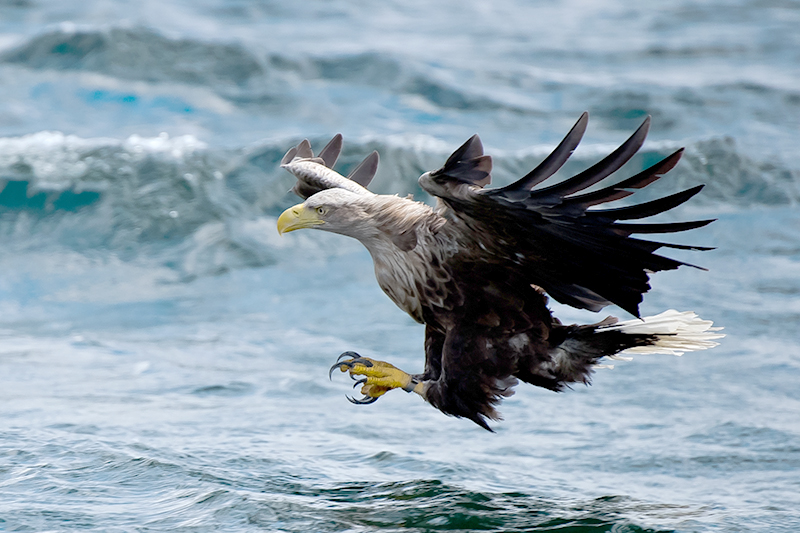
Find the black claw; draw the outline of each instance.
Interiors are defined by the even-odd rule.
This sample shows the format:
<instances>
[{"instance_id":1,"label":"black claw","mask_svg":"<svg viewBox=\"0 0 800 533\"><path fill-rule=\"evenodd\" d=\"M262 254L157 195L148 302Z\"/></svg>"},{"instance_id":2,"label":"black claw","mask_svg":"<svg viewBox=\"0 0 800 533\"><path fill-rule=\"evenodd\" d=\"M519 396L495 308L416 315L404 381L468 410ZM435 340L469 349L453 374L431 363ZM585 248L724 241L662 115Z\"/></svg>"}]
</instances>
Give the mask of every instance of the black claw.
<instances>
[{"instance_id":1,"label":"black claw","mask_svg":"<svg viewBox=\"0 0 800 533\"><path fill-rule=\"evenodd\" d=\"M339 369L345 368L352 369L355 363L351 361L346 361L342 362L338 362L333 365L332 366L329 370L329 379L332 379L332 374L334 370Z\"/></svg>"},{"instance_id":2,"label":"black claw","mask_svg":"<svg viewBox=\"0 0 800 533\"><path fill-rule=\"evenodd\" d=\"M337 358L337 362L341 361L344 357L349 357L353 359L357 359L361 357L358 353L350 351L348 351L343 353Z\"/></svg>"},{"instance_id":3,"label":"black claw","mask_svg":"<svg viewBox=\"0 0 800 533\"><path fill-rule=\"evenodd\" d=\"M366 367L370 367L374 366L372 362L362 357L355 352L350 351L342 353L337 359L337 362L329 369L329 379L332 379L333 371L337 369L351 369L357 364L361 364ZM346 395L346 397L351 403L359 405L365 405L373 403L377 401L378 397L372 397L364 395L361 399L356 399ZM355 388L366 383L368 378L357 379L353 374L349 376L355 381L353 388Z\"/></svg>"},{"instance_id":4,"label":"black claw","mask_svg":"<svg viewBox=\"0 0 800 533\"><path fill-rule=\"evenodd\" d=\"M337 363L332 366L329 371L329 380L332 380L332 374L335 369L339 368L339 364Z\"/></svg>"},{"instance_id":5,"label":"black claw","mask_svg":"<svg viewBox=\"0 0 800 533\"><path fill-rule=\"evenodd\" d=\"M329 379L332 379L333 370L345 368L352 369L355 364L361 364L366 367L370 367L374 366L372 362L362 357L355 352L349 351L343 353L337 358L337 362L329 369ZM343 361L343 359L349 357L350 360Z\"/></svg>"},{"instance_id":6,"label":"black claw","mask_svg":"<svg viewBox=\"0 0 800 533\"><path fill-rule=\"evenodd\" d=\"M373 403L378 400L378 397L373 397L365 396L360 399L355 399L351 397L347 396L346 397L351 403L359 405L365 405Z\"/></svg>"}]
</instances>

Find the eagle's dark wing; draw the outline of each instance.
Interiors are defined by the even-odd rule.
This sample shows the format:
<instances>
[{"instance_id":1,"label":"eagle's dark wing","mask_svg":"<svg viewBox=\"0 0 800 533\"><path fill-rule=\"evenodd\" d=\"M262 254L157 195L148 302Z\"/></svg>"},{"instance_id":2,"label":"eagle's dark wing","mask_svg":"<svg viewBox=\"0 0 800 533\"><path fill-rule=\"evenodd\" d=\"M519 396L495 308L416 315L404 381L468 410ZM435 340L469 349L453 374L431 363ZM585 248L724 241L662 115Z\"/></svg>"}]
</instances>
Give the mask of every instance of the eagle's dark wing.
<instances>
[{"instance_id":1,"label":"eagle's dark wing","mask_svg":"<svg viewBox=\"0 0 800 533\"><path fill-rule=\"evenodd\" d=\"M663 243L631 237L635 234L679 232L704 226L712 220L672 223L627 223L667 211L683 203L700 191L702 185L646 203L617 208L593 209L588 208L626 197L658 179L676 165L683 152L679 150L637 175L593 192L580 193L607 178L625 164L642 146L649 127L649 117L635 133L615 151L590 168L555 185L532 189L550 177L564 164L579 142L585 130L588 116L585 112L563 141L538 167L516 182L503 188L483 189L490 179L491 159L484 155L479 138L474 136L455 152L441 169L423 175L420 179L421 188L441 199L447 208L444 214L480 248L487 258L507 269L517 277L523 272L526 283L538 285L558 301L575 307L597 311L613 303L638 317L643 294L649 290L648 273L676 268L688 264L653 253L661 247L701 250L708 248Z\"/></svg>"}]
</instances>

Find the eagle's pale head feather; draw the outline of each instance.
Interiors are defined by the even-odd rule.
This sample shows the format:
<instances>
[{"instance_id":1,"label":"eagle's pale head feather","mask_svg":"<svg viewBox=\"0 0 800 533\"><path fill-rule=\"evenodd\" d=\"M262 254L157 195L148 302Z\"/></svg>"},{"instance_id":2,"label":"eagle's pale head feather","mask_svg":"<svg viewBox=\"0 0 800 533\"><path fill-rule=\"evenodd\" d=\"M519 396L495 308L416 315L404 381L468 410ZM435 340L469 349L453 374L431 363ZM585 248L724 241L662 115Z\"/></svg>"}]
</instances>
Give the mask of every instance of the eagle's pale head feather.
<instances>
[{"instance_id":1,"label":"eagle's pale head feather","mask_svg":"<svg viewBox=\"0 0 800 533\"><path fill-rule=\"evenodd\" d=\"M417 226L431 217L436 217L431 208L425 204L393 195L358 194L344 189L334 188L321 191L308 198L304 203L291 207L282 213L278 221L278 228L280 233L306 228L318 229L356 238L372 251L383 244L390 242L402 250L412 249L417 244L416 231Z\"/></svg>"}]
</instances>

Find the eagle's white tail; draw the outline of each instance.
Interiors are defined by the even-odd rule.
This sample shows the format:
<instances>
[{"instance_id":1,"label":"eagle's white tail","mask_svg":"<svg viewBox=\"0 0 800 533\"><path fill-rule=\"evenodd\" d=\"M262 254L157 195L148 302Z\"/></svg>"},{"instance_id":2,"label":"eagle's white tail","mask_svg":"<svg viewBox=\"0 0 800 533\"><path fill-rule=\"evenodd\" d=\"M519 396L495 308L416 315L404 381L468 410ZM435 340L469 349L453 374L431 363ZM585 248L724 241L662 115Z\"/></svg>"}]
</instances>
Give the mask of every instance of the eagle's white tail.
<instances>
[{"instance_id":1,"label":"eagle's white tail","mask_svg":"<svg viewBox=\"0 0 800 533\"><path fill-rule=\"evenodd\" d=\"M669 310L657 315L617 323L596 328L597 333L616 330L626 334L639 334L655 336L655 341L651 344L628 348L610 357L624 359L621 355L632 354L669 354L679 356L688 351L704 350L719 345L715 340L725 336L717 331L724 329L720 327L713 327L713 322L701 319L697 314L691 311L680 312L675 310Z\"/></svg>"}]
</instances>

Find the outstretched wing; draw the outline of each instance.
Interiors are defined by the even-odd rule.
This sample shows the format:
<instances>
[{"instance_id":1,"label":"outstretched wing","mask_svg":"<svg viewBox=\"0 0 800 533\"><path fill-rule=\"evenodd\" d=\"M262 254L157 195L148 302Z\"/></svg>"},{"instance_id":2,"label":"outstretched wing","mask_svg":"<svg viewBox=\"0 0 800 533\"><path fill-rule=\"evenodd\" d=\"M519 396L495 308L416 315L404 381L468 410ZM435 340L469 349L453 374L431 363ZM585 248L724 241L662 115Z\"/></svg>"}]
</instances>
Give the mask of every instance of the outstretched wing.
<instances>
[{"instance_id":1,"label":"outstretched wing","mask_svg":"<svg viewBox=\"0 0 800 533\"><path fill-rule=\"evenodd\" d=\"M653 253L663 247L682 249L705 250L709 248L671 244L636 238L631 235L679 232L704 226L713 220L670 223L627 223L667 211L685 202L701 190L702 185L649 202L619 208L593 209L588 208L623 198L657 180L676 165L683 153L681 149L637 175L593 192L580 193L607 178L623 166L642 146L649 128L649 116L631 137L616 150L592 167L557 184L536 189L534 187L551 177L567 160L579 143L589 120L585 112L557 148L537 167L518 181L502 188L484 189L490 178L491 160L484 154L477 135L470 139L450 157L441 169L424 174L420 179L421 188L441 199L447 208L445 214L459 231L467 232L481 254L514 271L515 277L523 273L525 281L540 286L556 300L574 307L598 311L612 302L638 317L643 294L649 290L648 274L689 264Z\"/></svg>"},{"instance_id":2,"label":"outstretched wing","mask_svg":"<svg viewBox=\"0 0 800 533\"><path fill-rule=\"evenodd\" d=\"M367 187L377 171L379 160L379 154L375 151L368 155L347 177L352 183L347 182L344 177L332 170L341 152L342 146L342 134L336 134L315 158L308 139L306 139L288 151L281 161L281 166L293 173L299 179L292 190L301 198L306 199L316 193L329 188L344 188L358 192ZM354 188L353 183L359 185Z\"/></svg>"}]
</instances>

